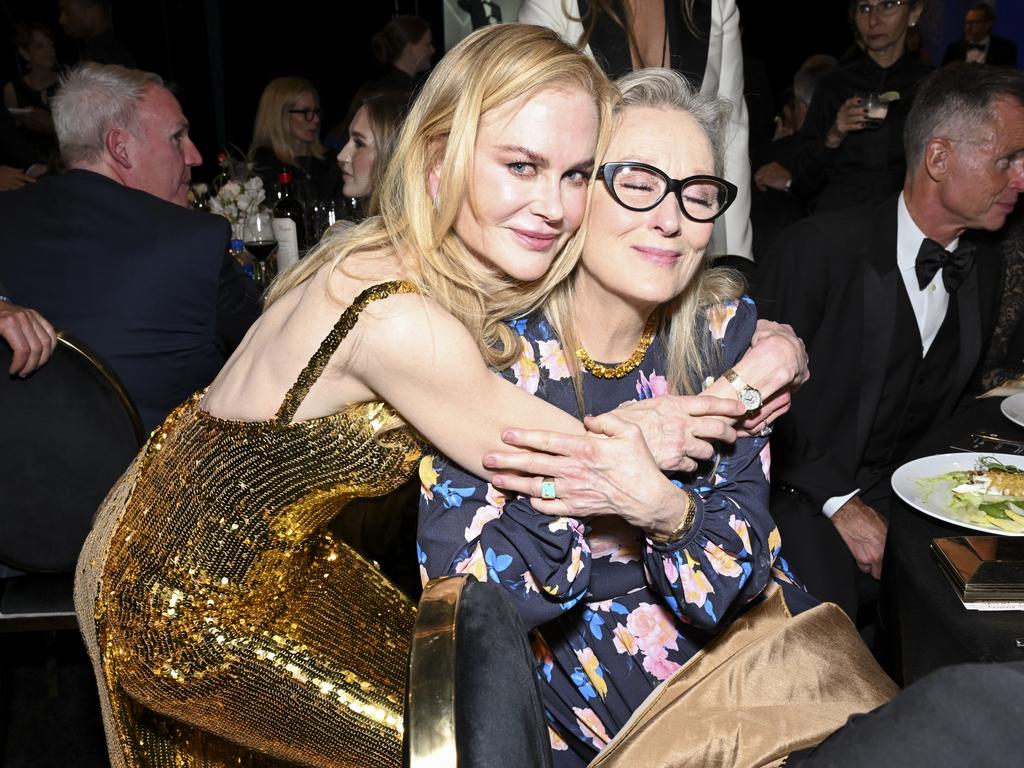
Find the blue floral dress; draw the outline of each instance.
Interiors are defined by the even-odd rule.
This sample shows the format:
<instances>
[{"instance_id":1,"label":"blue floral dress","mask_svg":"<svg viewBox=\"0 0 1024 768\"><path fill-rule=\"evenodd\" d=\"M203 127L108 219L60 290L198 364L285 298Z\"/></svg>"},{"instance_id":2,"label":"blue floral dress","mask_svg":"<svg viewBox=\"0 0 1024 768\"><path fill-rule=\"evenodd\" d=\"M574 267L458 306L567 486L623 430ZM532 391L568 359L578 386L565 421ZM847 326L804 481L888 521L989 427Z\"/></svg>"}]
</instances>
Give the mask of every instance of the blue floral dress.
<instances>
[{"instance_id":1,"label":"blue floral dress","mask_svg":"<svg viewBox=\"0 0 1024 768\"><path fill-rule=\"evenodd\" d=\"M673 481L697 494L697 513L689 533L675 543L660 546L617 518L578 519L537 514L526 497L508 497L441 455L425 456L420 465L421 493L417 549L422 580L462 572L503 587L533 635L533 646L545 700L551 744L557 766L584 766L605 746L652 691L761 594L771 579L781 584L794 613L817 603L797 585L780 555L780 535L768 511L768 448L764 439L744 438L724 451L708 476L676 475ZM514 324L524 341L524 355L504 376L522 388L576 416L579 410L564 351L549 324L538 315ZM610 411L623 402L667 394L664 348L656 338L636 371L620 379L600 379L584 372L585 409L592 415ZM748 346L757 320L753 303L746 297L709 310L702 322L723 369L737 362Z\"/></svg>"}]
</instances>

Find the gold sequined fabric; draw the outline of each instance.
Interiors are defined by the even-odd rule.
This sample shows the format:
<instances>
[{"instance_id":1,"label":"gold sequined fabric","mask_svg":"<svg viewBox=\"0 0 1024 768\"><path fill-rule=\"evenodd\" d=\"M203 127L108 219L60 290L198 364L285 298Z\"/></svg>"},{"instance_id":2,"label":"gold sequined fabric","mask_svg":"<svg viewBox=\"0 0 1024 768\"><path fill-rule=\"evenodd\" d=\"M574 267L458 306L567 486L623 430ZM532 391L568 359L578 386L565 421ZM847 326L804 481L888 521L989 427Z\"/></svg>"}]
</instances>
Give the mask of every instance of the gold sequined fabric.
<instances>
[{"instance_id":1,"label":"gold sequined fabric","mask_svg":"<svg viewBox=\"0 0 1024 768\"><path fill-rule=\"evenodd\" d=\"M414 470L422 449L408 429L380 430L395 415L381 402L355 404L333 416L293 423L291 417L366 303L416 289L405 283L388 283L366 290L346 312L298 380L274 421L228 422L203 412L200 393L171 413L103 504L81 557L76 582L76 609L95 665L112 763L116 766L397 766L401 764L403 690L415 607L375 567L328 533L325 526L351 499L384 495L399 486Z\"/></svg>"}]
</instances>

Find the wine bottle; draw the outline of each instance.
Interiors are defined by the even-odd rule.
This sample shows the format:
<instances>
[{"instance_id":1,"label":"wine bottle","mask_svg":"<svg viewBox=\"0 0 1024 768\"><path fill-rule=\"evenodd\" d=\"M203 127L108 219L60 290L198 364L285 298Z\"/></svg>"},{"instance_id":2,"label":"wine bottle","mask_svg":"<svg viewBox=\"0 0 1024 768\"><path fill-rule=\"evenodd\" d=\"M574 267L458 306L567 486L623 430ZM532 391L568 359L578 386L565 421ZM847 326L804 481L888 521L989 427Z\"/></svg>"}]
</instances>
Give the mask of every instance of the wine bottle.
<instances>
[{"instance_id":1,"label":"wine bottle","mask_svg":"<svg viewBox=\"0 0 1024 768\"><path fill-rule=\"evenodd\" d=\"M279 270L283 270L295 263L304 255L307 248L304 211L302 205L292 194L291 186L292 176L289 171L282 171L278 177L278 185L277 200L273 207L273 228L278 244L277 262Z\"/></svg>"}]
</instances>

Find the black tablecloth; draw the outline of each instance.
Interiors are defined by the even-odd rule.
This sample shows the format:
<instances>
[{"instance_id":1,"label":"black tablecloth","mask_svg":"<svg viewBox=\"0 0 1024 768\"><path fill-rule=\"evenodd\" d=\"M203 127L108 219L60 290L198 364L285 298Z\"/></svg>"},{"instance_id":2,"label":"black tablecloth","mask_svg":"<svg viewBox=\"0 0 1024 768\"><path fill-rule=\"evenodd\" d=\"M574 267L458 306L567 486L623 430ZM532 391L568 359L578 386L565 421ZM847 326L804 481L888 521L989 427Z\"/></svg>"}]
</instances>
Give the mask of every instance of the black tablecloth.
<instances>
[{"instance_id":1,"label":"black tablecloth","mask_svg":"<svg viewBox=\"0 0 1024 768\"><path fill-rule=\"evenodd\" d=\"M975 531L944 523L905 504L894 495L884 563L880 602L882 619L890 638L894 664L893 673L906 685L937 668L961 662L1024 661L1024 648L1017 647L1016 640L1024 637L1024 612L984 612L965 609L930 552L930 541L938 537L979 534ZM1000 413L1000 398L990 398L973 403L933 429L909 455L908 460L928 455L952 452L952 444L964 444L974 430L994 431L1003 436L1024 440L1024 431Z\"/></svg>"}]
</instances>

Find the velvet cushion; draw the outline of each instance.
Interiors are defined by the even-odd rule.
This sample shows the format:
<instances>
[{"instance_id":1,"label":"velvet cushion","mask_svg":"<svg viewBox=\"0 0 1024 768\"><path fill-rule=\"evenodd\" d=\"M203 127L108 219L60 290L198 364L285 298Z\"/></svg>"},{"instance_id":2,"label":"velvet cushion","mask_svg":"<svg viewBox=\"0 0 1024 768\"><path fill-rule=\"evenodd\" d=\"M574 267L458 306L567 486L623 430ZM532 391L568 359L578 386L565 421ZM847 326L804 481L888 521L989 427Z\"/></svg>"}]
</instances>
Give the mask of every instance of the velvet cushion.
<instances>
[{"instance_id":1,"label":"velvet cushion","mask_svg":"<svg viewBox=\"0 0 1024 768\"><path fill-rule=\"evenodd\" d=\"M25 379L8 375L12 353L6 344L0 343L0 438L5 451L0 479L0 563L28 572L72 572L80 549L101 500L138 451L141 435L133 405L125 403L118 391L119 382L94 361L99 359L78 342L61 339L50 361Z\"/></svg>"},{"instance_id":2,"label":"velvet cushion","mask_svg":"<svg viewBox=\"0 0 1024 768\"><path fill-rule=\"evenodd\" d=\"M500 588L469 578L460 601L456 625L456 735L460 768L504 768L510 764L545 768L552 765L550 746L537 676L527 633L519 617Z\"/></svg>"}]
</instances>

